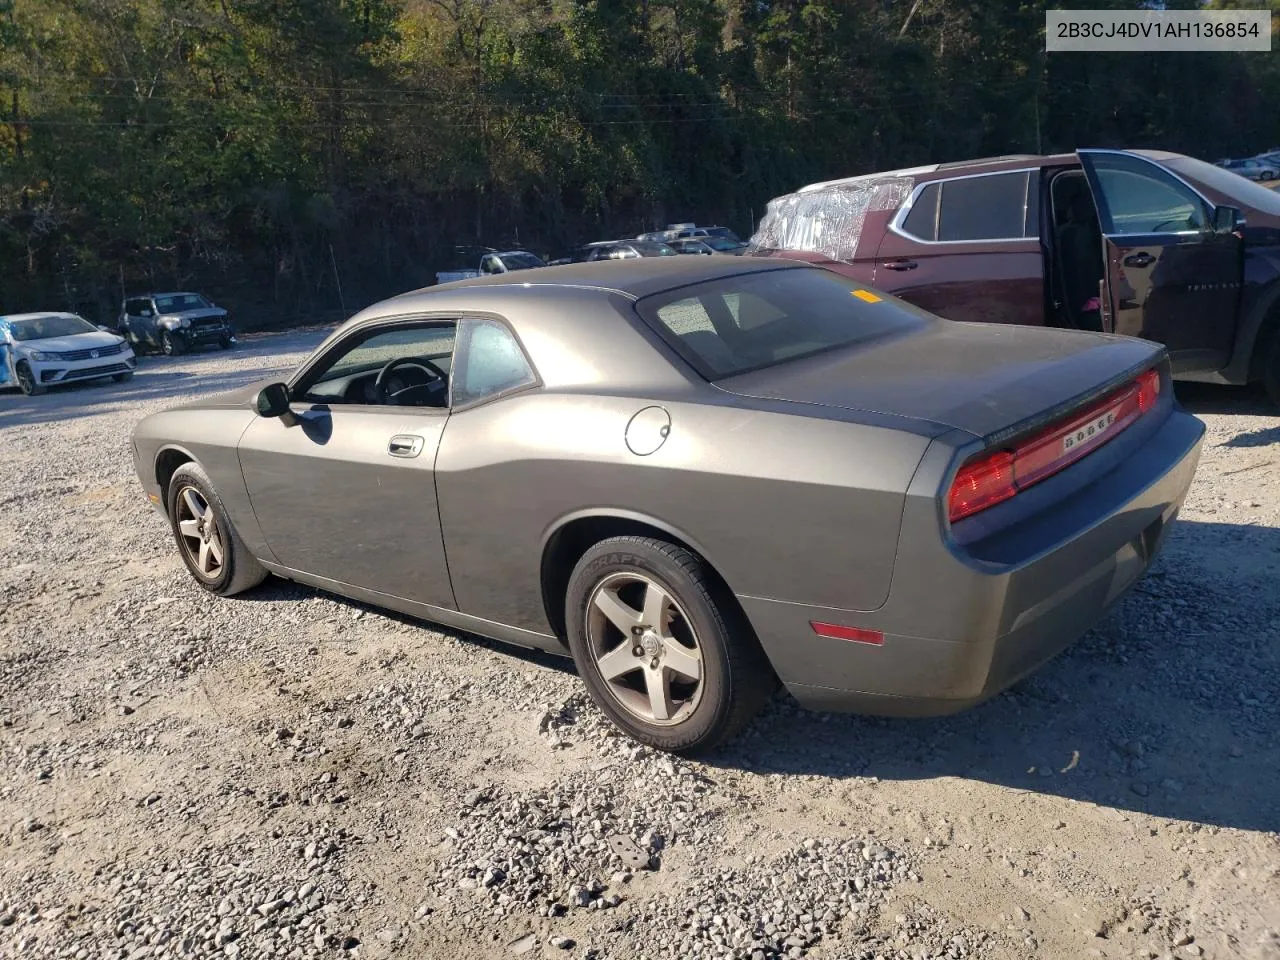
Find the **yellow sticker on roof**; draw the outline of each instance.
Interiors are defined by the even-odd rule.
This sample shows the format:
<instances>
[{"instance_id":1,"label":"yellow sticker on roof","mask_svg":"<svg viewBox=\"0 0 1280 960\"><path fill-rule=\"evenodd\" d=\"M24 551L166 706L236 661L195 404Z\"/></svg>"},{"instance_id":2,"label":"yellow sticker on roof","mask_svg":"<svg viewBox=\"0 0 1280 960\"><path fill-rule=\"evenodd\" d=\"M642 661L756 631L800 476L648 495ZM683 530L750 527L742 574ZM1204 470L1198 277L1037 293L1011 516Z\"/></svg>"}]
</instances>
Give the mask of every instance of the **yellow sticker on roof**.
<instances>
[{"instance_id":1,"label":"yellow sticker on roof","mask_svg":"<svg viewBox=\"0 0 1280 960\"><path fill-rule=\"evenodd\" d=\"M868 303L874 303L879 302L883 299L869 291L859 289L852 291L852 295Z\"/></svg>"}]
</instances>

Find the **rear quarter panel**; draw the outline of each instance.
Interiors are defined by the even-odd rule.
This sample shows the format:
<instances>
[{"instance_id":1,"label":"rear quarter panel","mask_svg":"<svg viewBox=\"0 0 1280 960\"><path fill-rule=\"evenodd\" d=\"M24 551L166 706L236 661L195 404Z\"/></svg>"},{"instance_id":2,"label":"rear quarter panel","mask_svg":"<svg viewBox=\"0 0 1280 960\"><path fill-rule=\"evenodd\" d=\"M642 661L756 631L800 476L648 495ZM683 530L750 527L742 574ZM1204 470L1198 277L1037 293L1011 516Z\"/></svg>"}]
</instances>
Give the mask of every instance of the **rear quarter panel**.
<instances>
[{"instance_id":1,"label":"rear quarter panel","mask_svg":"<svg viewBox=\"0 0 1280 960\"><path fill-rule=\"evenodd\" d=\"M803 413L800 404L765 409L728 400L723 405L532 392L453 415L446 428L437 461L437 487L450 572L459 611L537 631L550 633L541 592L540 573L543 547L561 524L581 516L602 515L644 520L675 534L701 553L739 595L856 609L874 609L884 602L890 586L905 491L930 439L885 426L846 422ZM625 439L628 422L638 411L655 404L664 407L671 418L670 435L657 451L645 457L631 453Z\"/></svg>"}]
</instances>

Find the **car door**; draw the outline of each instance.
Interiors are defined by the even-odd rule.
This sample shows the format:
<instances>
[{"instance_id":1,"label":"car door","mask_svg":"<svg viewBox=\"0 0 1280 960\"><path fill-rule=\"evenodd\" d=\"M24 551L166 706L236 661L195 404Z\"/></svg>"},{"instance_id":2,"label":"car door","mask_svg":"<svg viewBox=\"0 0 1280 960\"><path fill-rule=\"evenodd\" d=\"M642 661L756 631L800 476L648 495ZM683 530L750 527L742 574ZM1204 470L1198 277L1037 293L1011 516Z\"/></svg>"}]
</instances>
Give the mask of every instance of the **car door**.
<instances>
[{"instance_id":1,"label":"car door","mask_svg":"<svg viewBox=\"0 0 1280 960\"><path fill-rule=\"evenodd\" d=\"M877 251L873 285L948 319L1032 325L1044 324L1044 256L1040 241L1039 204L1039 168L965 175L919 184L889 223Z\"/></svg>"},{"instance_id":2,"label":"car door","mask_svg":"<svg viewBox=\"0 0 1280 960\"><path fill-rule=\"evenodd\" d=\"M124 310L125 327L135 341L156 339L155 321L155 309L149 298L130 298L125 301Z\"/></svg>"},{"instance_id":3,"label":"car door","mask_svg":"<svg viewBox=\"0 0 1280 960\"><path fill-rule=\"evenodd\" d=\"M453 320L406 319L358 327L303 369L290 385L291 416L255 419L239 440L239 454L246 487L265 539L278 562L294 570L406 599L453 609L454 605L441 534L434 482L435 459L448 416L447 379L441 384L431 367L448 377L451 371L456 325ZM381 373L381 390L374 384Z\"/></svg>"},{"instance_id":4,"label":"car door","mask_svg":"<svg viewBox=\"0 0 1280 960\"><path fill-rule=\"evenodd\" d=\"M1080 150L1080 157L1097 207L1103 235L1106 269L1103 329L1164 343L1176 369L1216 369L1227 362L1235 338L1242 274L1242 240L1233 233L1213 232L1213 205L1171 171L1149 159L1122 151Z\"/></svg>"}]
</instances>

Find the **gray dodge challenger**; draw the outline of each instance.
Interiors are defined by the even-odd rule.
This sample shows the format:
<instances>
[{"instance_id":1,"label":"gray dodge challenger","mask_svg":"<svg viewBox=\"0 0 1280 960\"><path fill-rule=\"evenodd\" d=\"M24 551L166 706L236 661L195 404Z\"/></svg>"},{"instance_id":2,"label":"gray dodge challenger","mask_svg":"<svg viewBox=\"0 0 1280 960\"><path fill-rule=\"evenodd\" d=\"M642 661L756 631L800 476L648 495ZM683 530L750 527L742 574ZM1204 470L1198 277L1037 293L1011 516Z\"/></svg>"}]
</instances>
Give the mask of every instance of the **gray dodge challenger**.
<instances>
[{"instance_id":1,"label":"gray dodge challenger","mask_svg":"<svg viewBox=\"0 0 1280 960\"><path fill-rule=\"evenodd\" d=\"M978 703L1023 677L1081 636L1144 572L1161 545L1193 478L1204 427L1174 404L1168 360L1158 344L1103 334L945 321L826 270L784 261L683 257L580 264L448 284L402 295L368 308L339 328L290 377L147 416L133 432L135 467L147 494L169 520L179 552L197 583L218 595L238 594L273 574L474 634L571 656L594 701L627 734L654 747L683 753L709 748L740 730L780 682L808 707L897 715L945 714Z\"/></svg>"}]
</instances>

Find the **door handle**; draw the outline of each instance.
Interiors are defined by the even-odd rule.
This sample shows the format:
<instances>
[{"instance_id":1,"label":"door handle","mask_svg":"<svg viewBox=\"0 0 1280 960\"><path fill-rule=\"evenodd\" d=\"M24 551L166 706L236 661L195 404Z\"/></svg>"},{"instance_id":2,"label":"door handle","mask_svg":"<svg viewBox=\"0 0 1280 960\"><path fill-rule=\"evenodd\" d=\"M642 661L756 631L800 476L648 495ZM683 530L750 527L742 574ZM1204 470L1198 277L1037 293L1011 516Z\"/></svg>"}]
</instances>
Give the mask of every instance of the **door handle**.
<instances>
[{"instance_id":1,"label":"door handle","mask_svg":"<svg viewBox=\"0 0 1280 960\"><path fill-rule=\"evenodd\" d=\"M421 453L424 442L422 436L408 435L396 435L391 438L388 445L388 452L393 456L405 458L412 458L417 456Z\"/></svg>"},{"instance_id":2,"label":"door handle","mask_svg":"<svg viewBox=\"0 0 1280 960\"><path fill-rule=\"evenodd\" d=\"M916 261L912 260L898 260L886 262L882 265L887 269L897 271L903 271L915 269L918 265Z\"/></svg>"},{"instance_id":3,"label":"door handle","mask_svg":"<svg viewBox=\"0 0 1280 960\"><path fill-rule=\"evenodd\" d=\"M1143 251L1128 256L1123 259L1123 265L1138 268L1143 268L1152 264L1156 258L1147 252Z\"/></svg>"}]
</instances>

